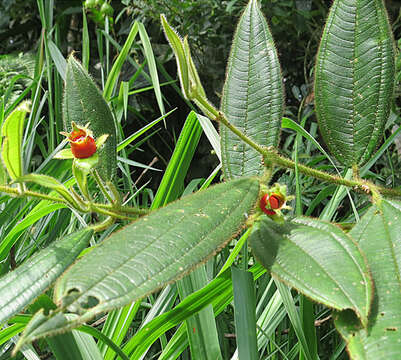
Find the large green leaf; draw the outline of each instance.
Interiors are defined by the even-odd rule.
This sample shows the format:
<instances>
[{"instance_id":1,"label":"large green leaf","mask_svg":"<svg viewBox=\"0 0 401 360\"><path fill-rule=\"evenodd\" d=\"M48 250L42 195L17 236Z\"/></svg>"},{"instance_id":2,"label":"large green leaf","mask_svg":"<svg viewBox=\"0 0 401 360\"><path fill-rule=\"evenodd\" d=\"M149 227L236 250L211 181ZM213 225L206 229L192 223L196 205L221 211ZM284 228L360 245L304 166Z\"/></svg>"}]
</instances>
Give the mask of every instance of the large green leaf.
<instances>
[{"instance_id":1,"label":"large green leaf","mask_svg":"<svg viewBox=\"0 0 401 360\"><path fill-rule=\"evenodd\" d=\"M365 254L370 267L375 286L375 295L373 299L372 312L369 317L368 329L361 329L352 313L344 312L340 313L335 319L336 326L347 343L348 351L352 359L376 360L401 359L401 353L401 269L401 202L383 200L378 206L374 206L362 217L360 222L349 233L357 240L360 247Z\"/></svg>"},{"instance_id":2,"label":"large green leaf","mask_svg":"<svg viewBox=\"0 0 401 360\"><path fill-rule=\"evenodd\" d=\"M330 11L323 34L317 58L315 74L315 101L320 130L326 143L331 151L339 161L348 166L361 165L367 161L377 146L383 134L385 122L388 118L392 96L394 79L394 54L392 33L382 0L335 0Z\"/></svg>"},{"instance_id":3,"label":"large green leaf","mask_svg":"<svg viewBox=\"0 0 401 360\"><path fill-rule=\"evenodd\" d=\"M55 281L62 273L76 258L87 245L92 234L91 230L85 229L73 233L53 243L43 250L37 253L19 267L0 278L0 290L1 294L0 301L0 323L6 320L22 309L30 303Z\"/></svg>"},{"instance_id":4,"label":"large green leaf","mask_svg":"<svg viewBox=\"0 0 401 360\"><path fill-rule=\"evenodd\" d=\"M43 334L53 334L76 326L102 312L128 304L156 290L190 271L193 267L202 262L224 246L241 227L257 201L259 190L259 183L256 179L244 178L217 185L184 198L134 222L115 233L74 264L59 280L55 287L55 300L62 310L78 313L81 317L70 323L59 313L47 320L39 316L34 320L46 332L39 331ZM28 330L33 333L37 327L33 323ZM27 332L27 339L31 338Z\"/></svg>"},{"instance_id":5,"label":"large green leaf","mask_svg":"<svg viewBox=\"0 0 401 360\"><path fill-rule=\"evenodd\" d=\"M72 56L68 58L65 86L65 91L63 104L64 116L64 125L66 130L71 131L71 121L83 126L90 122L89 128L93 131L95 137L98 138L102 135L108 134L109 136L106 142L99 151L99 161L97 167L104 181L110 181L117 170L116 140L116 132L113 117L109 108L100 91L92 79L79 62Z\"/></svg>"},{"instance_id":6,"label":"large green leaf","mask_svg":"<svg viewBox=\"0 0 401 360\"><path fill-rule=\"evenodd\" d=\"M280 226L265 216L252 232L250 240L252 248L255 255L266 268L276 277L316 301L339 310L352 309L366 327L373 294L373 285L365 259L355 242L339 228L332 224L309 218L299 217Z\"/></svg>"},{"instance_id":7,"label":"large green leaf","mask_svg":"<svg viewBox=\"0 0 401 360\"><path fill-rule=\"evenodd\" d=\"M281 72L277 54L272 37L265 19L260 11L257 1L251 0L240 19L234 38L228 63L227 76L223 91L221 109L231 123L256 142L266 146L278 146L281 123L283 112L283 90ZM261 155L244 143L234 134L225 127L220 127L221 138L222 160L224 174L227 179L247 176L260 175L263 171L263 167Z\"/></svg>"}]
</instances>

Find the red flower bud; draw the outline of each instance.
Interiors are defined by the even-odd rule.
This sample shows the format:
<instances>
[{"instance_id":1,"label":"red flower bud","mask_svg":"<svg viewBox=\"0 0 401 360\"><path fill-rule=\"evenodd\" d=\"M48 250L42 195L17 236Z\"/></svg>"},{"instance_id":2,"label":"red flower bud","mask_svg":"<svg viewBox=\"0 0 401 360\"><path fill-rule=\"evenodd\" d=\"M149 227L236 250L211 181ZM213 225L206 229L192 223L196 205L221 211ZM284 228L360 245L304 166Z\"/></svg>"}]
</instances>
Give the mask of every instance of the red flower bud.
<instances>
[{"instance_id":1,"label":"red flower bud","mask_svg":"<svg viewBox=\"0 0 401 360\"><path fill-rule=\"evenodd\" d=\"M266 194L260 199L260 203L259 204L262 211L266 214L270 216L272 216L276 214L275 211L267 207L267 203L268 199L270 204L270 201L269 196L270 195Z\"/></svg>"},{"instance_id":2,"label":"red flower bud","mask_svg":"<svg viewBox=\"0 0 401 360\"><path fill-rule=\"evenodd\" d=\"M91 131L87 127L83 127L76 125L73 121L72 125L73 129L71 133L63 133L68 139L70 143L71 147L71 151L75 158L79 158L79 159L92 157L91 156L96 153L97 147Z\"/></svg>"},{"instance_id":3,"label":"red flower bud","mask_svg":"<svg viewBox=\"0 0 401 360\"><path fill-rule=\"evenodd\" d=\"M273 193L275 194L270 195L270 196L268 199L270 206L273 209L279 209L284 205L284 201L283 197L279 194Z\"/></svg>"}]
</instances>

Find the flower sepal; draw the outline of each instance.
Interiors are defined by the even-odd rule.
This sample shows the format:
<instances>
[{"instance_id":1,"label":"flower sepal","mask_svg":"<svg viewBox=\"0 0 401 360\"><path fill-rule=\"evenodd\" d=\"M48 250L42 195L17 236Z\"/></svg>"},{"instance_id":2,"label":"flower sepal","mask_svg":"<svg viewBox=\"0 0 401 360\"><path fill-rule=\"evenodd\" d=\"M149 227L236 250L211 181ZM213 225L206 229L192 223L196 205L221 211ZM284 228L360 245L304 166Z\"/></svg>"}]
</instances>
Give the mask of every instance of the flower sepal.
<instances>
[{"instance_id":1,"label":"flower sepal","mask_svg":"<svg viewBox=\"0 0 401 360\"><path fill-rule=\"evenodd\" d=\"M81 159L79 158L75 158L73 163L73 167L74 166L78 168L82 171L86 173L88 173L94 168L95 168L99 160L99 157L97 153L96 153L90 157Z\"/></svg>"},{"instance_id":2,"label":"flower sepal","mask_svg":"<svg viewBox=\"0 0 401 360\"><path fill-rule=\"evenodd\" d=\"M268 216L276 222L280 223L284 223L284 217L281 210L286 209L291 209L291 207L287 206L286 203L289 200L293 199L293 196L287 196L287 190L286 186L276 183L270 189L266 186L262 185L261 188L261 197L259 203L259 217L262 212Z\"/></svg>"}]
</instances>

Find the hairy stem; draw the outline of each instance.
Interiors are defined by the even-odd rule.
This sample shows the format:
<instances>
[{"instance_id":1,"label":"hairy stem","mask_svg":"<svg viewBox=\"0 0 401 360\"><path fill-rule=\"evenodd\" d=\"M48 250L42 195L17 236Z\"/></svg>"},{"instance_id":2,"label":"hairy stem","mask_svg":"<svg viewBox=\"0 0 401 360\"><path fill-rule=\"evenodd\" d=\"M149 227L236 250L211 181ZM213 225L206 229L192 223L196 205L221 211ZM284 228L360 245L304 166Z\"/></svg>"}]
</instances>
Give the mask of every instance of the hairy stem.
<instances>
[{"instance_id":1,"label":"hairy stem","mask_svg":"<svg viewBox=\"0 0 401 360\"><path fill-rule=\"evenodd\" d=\"M122 206L118 211L111 205L91 203L88 209L84 209L73 206L76 210L86 213L93 211L97 212L104 215L112 217L115 219L128 220L133 220L137 218L138 215L144 215L149 212L139 209L131 208L127 206ZM19 189L13 187L0 185L0 192L6 193L13 196L18 197L25 196L35 198L37 199L50 201L54 203L60 203L70 207L73 205L71 203L62 198L33 191L26 190L21 194ZM127 214L132 214L137 216L127 216Z\"/></svg>"},{"instance_id":2,"label":"hairy stem","mask_svg":"<svg viewBox=\"0 0 401 360\"><path fill-rule=\"evenodd\" d=\"M312 177L339 185L343 185L348 187L352 187L358 190L370 193L375 191L383 195L396 196L401 196L401 189L394 189L378 186L368 181L356 178L349 180L321 171L312 168L305 165L299 164L296 165L294 161L280 155L278 153L274 148L267 148L260 145L244 134L240 130L230 123L223 113L220 112L216 109L205 99L200 97L200 96L193 100L202 106L200 108L206 108L208 113L214 115L213 120L221 123L229 129L247 144L262 155L266 164L273 165L278 165L284 168L293 169L297 166L299 172Z\"/></svg>"}]
</instances>

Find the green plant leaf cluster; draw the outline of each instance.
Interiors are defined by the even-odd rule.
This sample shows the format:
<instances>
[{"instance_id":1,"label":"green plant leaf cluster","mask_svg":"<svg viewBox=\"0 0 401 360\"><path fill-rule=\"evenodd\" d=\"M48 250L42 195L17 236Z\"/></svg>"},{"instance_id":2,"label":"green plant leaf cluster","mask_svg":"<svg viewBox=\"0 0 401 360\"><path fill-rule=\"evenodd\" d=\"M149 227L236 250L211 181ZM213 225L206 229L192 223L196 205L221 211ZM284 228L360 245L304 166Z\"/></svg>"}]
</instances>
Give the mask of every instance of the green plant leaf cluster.
<instances>
[{"instance_id":1,"label":"green plant leaf cluster","mask_svg":"<svg viewBox=\"0 0 401 360\"><path fill-rule=\"evenodd\" d=\"M203 262L226 244L238 231L253 209L259 193L259 183L256 179L243 178L215 186L184 198L163 208L115 233L72 266L59 280L55 287L55 301L61 309L81 315L70 322L59 312L47 318L42 314L34 318L25 332L19 346L25 341L31 341L35 338L59 333L72 328L105 311L120 307L145 296L158 289L167 282L173 281L187 273L197 264Z\"/></svg>"},{"instance_id":2,"label":"green plant leaf cluster","mask_svg":"<svg viewBox=\"0 0 401 360\"><path fill-rule=\"evenodd\" d=\"M352 359L395 359L401 356L399 331L401 327L400 270L401 203L393 198L401 195L399 189L386 188L362 178L371 166L370 162L360 169L373 155L381 140L390 111L394 80L394 44L383 0L334 0L323 34L316 61L314 91L319 128L331 154L346 167L343 177L301 163L298 152L302 135L322 153L340 173L324 149L305 127L309 115L302 116L302 104L298 123L284 116L283 84L277 50L257 0L250 0L240 18L229 57L220 111L209 101L192 58L188 37L181 38L162 15L162 27L175 55L183 98L195 103L209 119L191 112L188 116L150 211L123 203L128 197L118 191L116 184L122 183L136 203L136 184L132 184L126 156L134 139L166 116L155 59L144 25L134 21L124 46L110 69L102 93L88 73L89 47L85 53L84 67L72 55L66 60L47 32L43 40L46 62L52 60L59 75L64 81L63 117L65 130L71 130L71 123L89 125L99 143L98 152L90 158L74 160L67 174L75 176L64 184L60 179L66 174L53 168L54 174L28 173L24 157L32 144L23 131L28 102L1 111L2 129L0 190L11 197L31 197L42 201L35 207L25 206L20 209L21 199L2 208L6 211L21 209L0 243L1 276L0 322L8 322L10 326L0 331L0 344L24 330L13 352L25 351L32 341L57 335L47 342L56 357L62 357L67 343L77 350L69 357L113 359L116 353L123 358L144 358L155 341L160 337L162 349L160 359L178 358L189 343L192 358L224 358L226 353L219 346L215 317L233 301L237 350L234 357L257 359L262 348L274 356L274 350L284 352L275 342L278 325L287 314L297 341L283 358L318 359L316 336L312 301L325 305L334 313L334 321ZM125 61L129 56L138 32L140 37L159 109L163 116L116 145L123 132L120 122L129 109L130 81L118 82ZM66 207L72 209L84 229L71 232L70 217L61 217L53 226L68 229L68 234L16 266L15 250L22 232L51 212ZM221 162L205 181L185 186L185 178L203 129L214 146L221 145ZM331 187L317 197L316 203L333 194L321 215L326 221L302 216L301 174L332 183ZM363 208L357 208L349 194L354 211L345 224L330 223L345 193L344 186L360 192L356 196L366 198ZM281 169L295 170L296 216L285 216L292 198L283 184L270 185L280 174ZM294 161L279 154L280 127L296 130ZM123 343L142 306L144 297L149 297L152 308L132 337ZM82 324L111 310L101 331ZM257 298L255 294L255 279L267 270L269 285L257 283L266 292ZM38 1L42 23L48 26L53 20L44 1ZM108 15L100 25L105 27L106 53L111 40ZM226 181L207 188L221 167ZM208 266L207 261L223 249L222 264ZM38 118L38 91L27 127ZM31 303L52 284L54 303L46 295ZM220 139L211 129L209 120L220 122ZM33 316L13 316L30 305ZM164 333L182 323L168 343ZM92 336L78 337L76 332L64 334L78 327ZM113 224L117 219L130 221L115 232ZM86 247L94 232L98 232L101 240ZM299 292L299 313L290 287ZM89 226L85 221L92 212L98 222ZM59 156L65 165L71 155L64 150ZM43 230L39 225L27 234L33 237ZM123 182L116 178L117 165L125 177ZM51 79L52 69L49 65L41 70ZM217 269L221 273L209 282L208 275ZM271 315L270 326L261 327L266 316ZM386 151L394 135L375 156ZM334 358L345 348L338 344ZM0 231L6 219L0 214ZM36 191L37 187L51 191L47 193ZM224 248L234 238L233 248ZM99 346L94 343L93 336L100 339ZM48 156L59 153L61 145ZM151 295L159 290L157 301ZM252 254L248 254L248 236ZM174 307L178 294L181 302ZM198 186L200 190L187 196ZM117 150L124 154L117 159Z\"/></svg>"}]
</instances>

